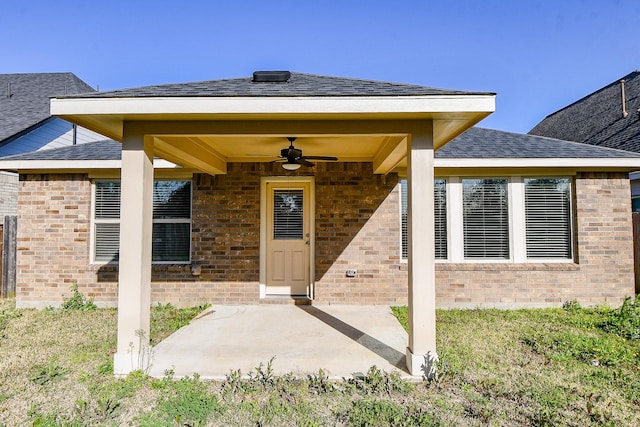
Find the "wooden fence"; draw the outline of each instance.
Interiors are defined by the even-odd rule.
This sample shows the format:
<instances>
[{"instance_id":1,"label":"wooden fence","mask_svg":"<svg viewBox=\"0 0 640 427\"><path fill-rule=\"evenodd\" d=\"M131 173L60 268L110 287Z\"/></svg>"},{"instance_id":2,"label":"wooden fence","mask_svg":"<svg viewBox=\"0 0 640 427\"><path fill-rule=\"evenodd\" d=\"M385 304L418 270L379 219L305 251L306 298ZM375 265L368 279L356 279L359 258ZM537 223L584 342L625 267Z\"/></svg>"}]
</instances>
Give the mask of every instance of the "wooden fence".
<instances>
[{"instance_id":1,"label":"wooden fence","mask_svg":"<svg viewBox=\"0 0 640 427\"><path fill-rule=\"evenodd\" d=\"M633 233L634 249L635 271L635 286L636 294L640 294L640 212L633 212L632 216L633 220Z\"/></svg>"},{"instance_id":2,"label":"wooden fence","mask_svg":"<svg viewBox=\"0 0 640 427\"><path fill-rule=\"evenodd\" d=\"M1 280L0 287L0 297L4 298L14 296L16 291L16 246L17 220L17 216L5 216L1 234L0 243L1 262L0 265L0 276Z\"/></svg>"}]
</instances>

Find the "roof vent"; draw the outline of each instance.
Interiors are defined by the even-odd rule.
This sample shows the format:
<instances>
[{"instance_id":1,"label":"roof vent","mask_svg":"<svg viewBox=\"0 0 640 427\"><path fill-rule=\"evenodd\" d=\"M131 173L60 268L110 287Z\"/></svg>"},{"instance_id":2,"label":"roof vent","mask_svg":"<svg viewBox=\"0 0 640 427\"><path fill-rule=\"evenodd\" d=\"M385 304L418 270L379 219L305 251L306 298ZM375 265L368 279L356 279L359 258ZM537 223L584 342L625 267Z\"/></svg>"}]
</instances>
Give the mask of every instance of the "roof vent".
<instances>
[{"instance_id":1,"label":"roof vent","mask_svg":"<svg viewBox=\"0 0 640 427\"><path fill-rule=\"evenodd\" d=\"M290 79L291 75L290 71L257 71L253 73L253 82L280 82L278 83L286 82Z\"/></svg>"}]
</instances>

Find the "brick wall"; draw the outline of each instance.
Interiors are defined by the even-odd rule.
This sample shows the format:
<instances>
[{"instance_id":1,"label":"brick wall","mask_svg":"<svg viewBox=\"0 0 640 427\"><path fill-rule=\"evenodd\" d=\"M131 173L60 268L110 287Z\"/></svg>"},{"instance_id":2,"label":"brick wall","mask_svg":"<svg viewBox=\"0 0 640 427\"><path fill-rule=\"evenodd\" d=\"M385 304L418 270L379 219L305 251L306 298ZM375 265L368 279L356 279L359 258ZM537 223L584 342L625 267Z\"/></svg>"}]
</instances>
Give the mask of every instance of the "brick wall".
<instances>
[{"instance_id":1,"label":"brick wall","mask_svg":"<svg viewBox=\"0 0 640 427\"><path fill-rule=\"evenodd\" d=\"M559 305L563 302L574 299L584 304L619 304L625 297L634 294L634 269L629 179L626 173L579 173L575 179L575 211L576 263L551 264L448 264L444 263L436 265L437 301L439 306L452 307L500 306L498 307Z\"/></svg>"},{"instance_id":2,"label":"brick wall","mask_svg":"<svg viewBox=\"0 0 640 427\"><path fill-rule=\"evenodd\" d=\"M557 305L572 298L584 303L616 303L634 291L629 182L625 174L604 174L584 173L575 179L576 236L577 263L551 264L456 264L440 263L436 265L437 302L439 306L518 305ZM323 303L373 303L386 304L407 303L406 266L400 260L399 192L395 175L382 176L372 175L371 163L320 163L313 169L302 168L292 175L315 175L316 213L315 299ZM193 178L192 237L192 263L200 269L200 275L192 275L192 265L153 265L151 301L183 306L203 303L255 303L259 301L260 197L260 177L282 175L279 164L263 163L230 164L226 175L212 176L197 173ZM91 183L85 174L23 175L20 181L19 207L17 301L20 306L58 305L74 283L100 305L114 305L117 300L117 265L89 265L91 198ZM358 270L355 278L346 278L346 269Z\"/></svg>"}]
</instances>

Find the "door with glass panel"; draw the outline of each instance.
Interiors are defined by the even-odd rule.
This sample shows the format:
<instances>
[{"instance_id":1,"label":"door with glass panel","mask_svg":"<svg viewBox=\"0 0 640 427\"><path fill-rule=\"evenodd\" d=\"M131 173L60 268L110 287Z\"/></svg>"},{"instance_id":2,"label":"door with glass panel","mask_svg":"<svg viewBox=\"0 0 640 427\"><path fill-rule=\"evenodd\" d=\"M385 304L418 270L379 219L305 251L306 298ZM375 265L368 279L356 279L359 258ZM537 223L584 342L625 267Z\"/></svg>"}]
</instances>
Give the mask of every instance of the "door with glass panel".
<instances>
[{"instance_id":1,"label":"door with glass panel","mask_svg":"<svg viewBox=\"0 0 640 427\"><path fill-rule=\"evenodd\" d=\"M266 289L267 295L310 295L310 182L267 182L267 220Z\"/></svg>"}]
</instances>

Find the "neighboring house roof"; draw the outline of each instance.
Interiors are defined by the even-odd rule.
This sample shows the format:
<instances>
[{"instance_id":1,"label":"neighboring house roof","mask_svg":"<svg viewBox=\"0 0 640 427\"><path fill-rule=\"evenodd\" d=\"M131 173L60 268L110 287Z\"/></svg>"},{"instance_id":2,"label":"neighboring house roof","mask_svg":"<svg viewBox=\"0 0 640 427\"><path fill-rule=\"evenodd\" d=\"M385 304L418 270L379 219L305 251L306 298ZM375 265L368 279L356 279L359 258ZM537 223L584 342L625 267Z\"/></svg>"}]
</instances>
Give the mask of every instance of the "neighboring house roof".
<instances>
[{"instance_id":1,"label":"neighboring house roof","mask_svg":"<svg viewBox=\"0 0 640 427\"><path fill-rule=\"evenodd\" d=\"M560 110L549 115L531 130L529 134L551 137L599 146L631 151L640 152L640 71L635 71L594 92ZM625 96L624 107L628 113L625 117L623 113L622 88L621 80L624 80L624 90Z\"/></svg>"},{"instance_id":2,"label":"neighboring house roof","mask_svg":"<svg viewBox=\"0 0 640 427\"><path fill-rule=\"evenodd\" d=\"M474 127L454 139L435 153L435 158L482 159L508 159L536 159L569 158L640 158L640 155L626 151L601 147L597 147L559 139Z\"/></svg>"},{"instance_id":3,"label":"neighboring house roof","mask_svg":"<svg viewBox=\"0 0 640 427\"><path fill-rule=\"evenodd\" d=\"M640 154L536 136L475 127L456 138L435 153L435 167L478 167L487 166L506 167L510 166L521 167L545 167L552 166L565 167L614 168L637 167L640 163ZM119 167L122 145L112 140L105 140L78 145L0 158L0 168L11 169L70 168L75 161L78 167ZM173 167L168 163L163 161L163 167Z\"/></svg>"},{"instance_id":4,"label":"neighboring house roof","mask_svg":"<svg viewBox=\"0 0 640 427\"><path fill-rule=\"evenodd\" d=\"M18 136L38 124L50 118L50 112L49 97L60 96L95 91L92 88L72 73L29 73L27 74L0 74L0 143Z\"/></svg>"},{"instance_id":5,"label":"neighboring house roof","mask_svg":"<svg viewBox=\"0 0 640 427\"><path fill-rule=\"evenodd\" d=\"M216 80L174 84L167 84L101 92L94 92L71 96L58 96L62 98L164 97L267 97L354 96L358 97L373 96L400 96L486 94L485 92L469 92L454 90L440 89L415 85L328 76L291 72L290 78L285 82L254 82L252 77Z\"/></svg>"}]
</instances>

